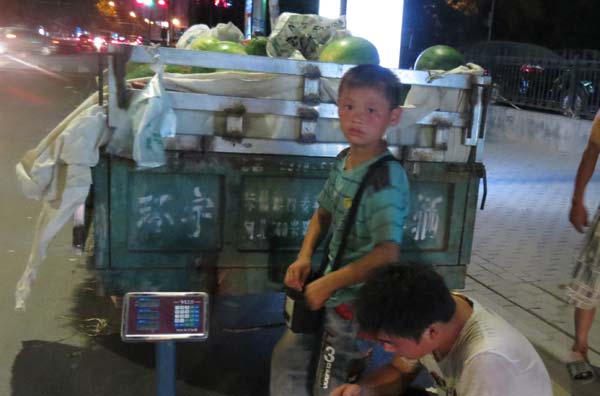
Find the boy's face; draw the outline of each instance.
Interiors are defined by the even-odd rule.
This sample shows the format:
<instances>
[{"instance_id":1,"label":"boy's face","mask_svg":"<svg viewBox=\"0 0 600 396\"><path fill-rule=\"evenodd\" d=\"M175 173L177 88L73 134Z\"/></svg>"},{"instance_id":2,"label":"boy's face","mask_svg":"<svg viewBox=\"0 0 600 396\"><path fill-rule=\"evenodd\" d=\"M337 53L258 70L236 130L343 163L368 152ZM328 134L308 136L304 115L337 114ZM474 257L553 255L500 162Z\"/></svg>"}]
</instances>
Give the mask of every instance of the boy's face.
<instances>
[{"instance_id":1,"label":"boy's face","mask_svg":"<svg viewBox=\"0 0 600 396\"><path fill-rule=\"evenodd\" d=\"M392 109L388 101L380 89L365 87L344 87L338 99L338 111L341 128L346 138L351 145L363 148L372 148L378 146L388 126L395 125L399 122L401 110L401 108Z\"/></svg>"}]
</instances>

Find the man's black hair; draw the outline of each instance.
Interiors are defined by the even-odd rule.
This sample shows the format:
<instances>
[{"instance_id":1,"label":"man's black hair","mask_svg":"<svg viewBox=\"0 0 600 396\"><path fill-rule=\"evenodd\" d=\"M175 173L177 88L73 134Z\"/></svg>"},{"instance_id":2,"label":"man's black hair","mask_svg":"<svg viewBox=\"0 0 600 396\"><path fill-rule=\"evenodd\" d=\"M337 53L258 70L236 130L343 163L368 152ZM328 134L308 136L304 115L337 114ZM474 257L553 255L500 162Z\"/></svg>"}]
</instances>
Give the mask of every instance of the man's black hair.
<instances>
[{"instance_id":1,"label":"man's black hair","mask_svg":"<svg viewBox=\"0 0 600 396\"><path fill-rule=\"evenodd\" d=\"M451 319L456 309L456 304L442 277L431 268L425 265L413 264L411 265L398 265L388 266L374 272L365 283L360 292L356 304L356 312L358 321L362 330L374 335L382 331L387 335L405 338L411 338L418 342L426 328L437 322L446 323Z\"/></svg>"},{"instance_id":2,"label":"man's black hair","mask_svg":"<svg viewBox=\"0 0 600 396\"><path fill-rule=\"evenodd\" d=\"M397 76L388 69L377 65L367 64L362 64L352 68L345 73L341 80L338 91L338 98L344 88L373 88L381 90L393 109L400 105L401 83Z\"/></svg>"}]
</instances>

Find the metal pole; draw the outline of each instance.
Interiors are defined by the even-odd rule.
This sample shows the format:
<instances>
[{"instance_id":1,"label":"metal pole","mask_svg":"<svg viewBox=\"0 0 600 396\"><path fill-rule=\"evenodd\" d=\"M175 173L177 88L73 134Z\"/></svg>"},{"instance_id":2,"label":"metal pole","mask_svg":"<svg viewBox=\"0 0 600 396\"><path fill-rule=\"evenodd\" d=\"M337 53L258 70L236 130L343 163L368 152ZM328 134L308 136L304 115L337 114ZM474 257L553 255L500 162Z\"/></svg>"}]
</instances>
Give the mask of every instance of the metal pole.
<instances>
[{"instance_id":1,"label":"metal pole","mask_svg":"<svg viewBox=\"0 0 600 396\"><path fill-rule=\"evenodd\" d=\"M103 107L103 87L104 83L103 78L103 57L101 52L98 52L98 66L97 73L98 81L97 79L98 86L97 88L99 96L99 105Z\"/></svg>"},{"instance_id":2,"label":"metal pole","mask_svg":"<svg viewBox=\"0 0 600 396\"><path fill-rule=\"evenodd\" d=\"M491 41L492 30L493 26L494 13L496 0L492 0L492 2L491 9L489 13L488 26L488 35L487 40L488 42Z\"/></svg>"},{"instance_id":3,"label":"metal pole","mask_svg":"<svg viewBox=\"0 0 600 396\"><path fill-rule=\"evenodd\" d=\"M157 396L175 396L175 368L176 364L175 359L176 346L175 341L169 340L171 341L164 341L156 342L155 352L156 354L157 390Z\"/></svg>"}]
</instances>

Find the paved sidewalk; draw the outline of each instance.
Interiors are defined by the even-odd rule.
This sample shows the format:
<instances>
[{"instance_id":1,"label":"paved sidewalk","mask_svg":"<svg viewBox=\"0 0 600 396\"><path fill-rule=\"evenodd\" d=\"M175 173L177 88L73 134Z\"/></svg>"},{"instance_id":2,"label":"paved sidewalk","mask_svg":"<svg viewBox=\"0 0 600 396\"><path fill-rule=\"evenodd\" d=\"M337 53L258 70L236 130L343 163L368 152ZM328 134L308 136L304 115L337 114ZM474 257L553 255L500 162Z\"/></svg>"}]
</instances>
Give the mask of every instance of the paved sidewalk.
<instances>
[{"instance_id":1,"label":"paved sidewalk","mask_svg":"<svg viewBox=\"0 0 600 396\"><path fill-rule=\"evenodd\" d=\"M576 256L584 238L572 228L568 220L574 178L581 153L561 153L535 146L512 143L487 142L484 158L488 176L488 194L485 209L477 213L473 252L466 283L466 292L503 315L526 335L543 354L555 385L555 395L600 395L600 382L583 386L571 384L563 363L570 349L574 333L573 308L566 303L564 289L570 278ZM600 366L600 313L590 334L590 359L593 365ZM600 178L595 178L589 183L586 195L587 208L593 213L600 200Z\"/></svg>"}]
</instances>

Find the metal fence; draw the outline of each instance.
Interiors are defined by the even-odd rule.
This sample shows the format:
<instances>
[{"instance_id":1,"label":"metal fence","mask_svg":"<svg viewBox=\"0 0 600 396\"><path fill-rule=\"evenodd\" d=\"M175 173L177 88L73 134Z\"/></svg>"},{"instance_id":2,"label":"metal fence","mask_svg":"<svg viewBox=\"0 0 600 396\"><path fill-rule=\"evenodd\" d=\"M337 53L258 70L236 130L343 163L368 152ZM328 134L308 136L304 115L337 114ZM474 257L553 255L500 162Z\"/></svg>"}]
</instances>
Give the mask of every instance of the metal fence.
<instances>
[{"instance_id":1,"label":"metal fence","mask_svg":"<svg viewBox=\"0 0 600 396\"><path fill-rule=\"evenodd\" d=\"M540 109L560 113L567 116L592 119L600 106L600 61L579 60L503 57L496 57L492 59L475 61L487 68L495 85L494 94L496 101L505 102L518 107Z\"/></svg>"}]
</instances>

